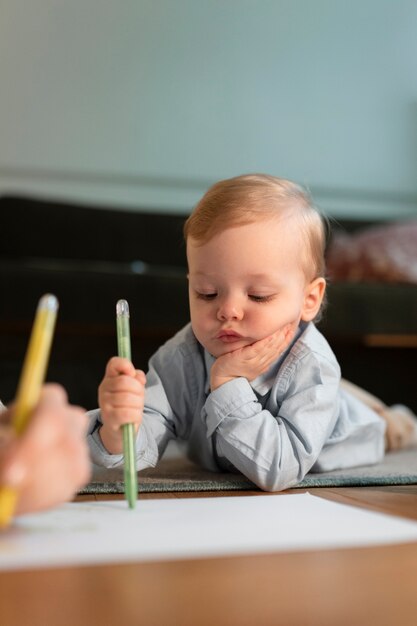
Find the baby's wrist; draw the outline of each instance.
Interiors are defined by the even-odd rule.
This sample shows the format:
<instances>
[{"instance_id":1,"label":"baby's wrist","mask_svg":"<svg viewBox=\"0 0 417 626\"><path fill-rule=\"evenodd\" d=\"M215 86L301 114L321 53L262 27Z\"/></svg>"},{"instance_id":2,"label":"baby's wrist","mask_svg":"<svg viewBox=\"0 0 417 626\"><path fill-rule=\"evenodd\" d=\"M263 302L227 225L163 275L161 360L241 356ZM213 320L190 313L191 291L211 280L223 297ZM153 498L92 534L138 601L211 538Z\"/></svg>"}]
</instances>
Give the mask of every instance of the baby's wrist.
<instances>
[{"instance_id":1,"label":"baby's wrist","mask_svg":"<svg viewBox=\"0 0 417 626\"><path fill-rule=\"evenodd\" d=\"M110 454L119 454L123 453L123 439L121 430L114 431L107 428L105 424L102 424L98 430L98 434L102 444L106 450Z\"/></svg>"},{"instance_id":2,"label":"baby's wrist","mask_svg":"<svg viewBox=\"0 0 417 626\"><path fill-rule=\"evenodd\" d=\"M210 383L210 387L211 391L213 391L219 387L234 379L236 377L230 376L212 376L211 379Z\"/></svg>"}]
</instances>

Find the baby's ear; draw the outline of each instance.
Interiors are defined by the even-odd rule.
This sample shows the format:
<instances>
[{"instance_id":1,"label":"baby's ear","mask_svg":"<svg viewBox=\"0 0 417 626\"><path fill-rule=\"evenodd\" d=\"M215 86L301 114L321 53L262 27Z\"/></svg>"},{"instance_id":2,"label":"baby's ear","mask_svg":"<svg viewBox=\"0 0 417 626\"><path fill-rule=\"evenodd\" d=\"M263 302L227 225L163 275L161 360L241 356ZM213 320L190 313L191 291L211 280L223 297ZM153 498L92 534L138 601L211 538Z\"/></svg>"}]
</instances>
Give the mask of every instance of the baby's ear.
<instances>
[{"instance_id":1,"label":"baby's ear","mask_svg":"<svg viewBox=\"0 0 417 626\"><path fill-rule=\"evenodd\" d=\"M310 321L314 319L319 311L325 293L326 285L326 280L322 277L318 277L308 284L305 289L303 307L301 313L301 319L304 321Z\"/></svg>"}]
</instances>

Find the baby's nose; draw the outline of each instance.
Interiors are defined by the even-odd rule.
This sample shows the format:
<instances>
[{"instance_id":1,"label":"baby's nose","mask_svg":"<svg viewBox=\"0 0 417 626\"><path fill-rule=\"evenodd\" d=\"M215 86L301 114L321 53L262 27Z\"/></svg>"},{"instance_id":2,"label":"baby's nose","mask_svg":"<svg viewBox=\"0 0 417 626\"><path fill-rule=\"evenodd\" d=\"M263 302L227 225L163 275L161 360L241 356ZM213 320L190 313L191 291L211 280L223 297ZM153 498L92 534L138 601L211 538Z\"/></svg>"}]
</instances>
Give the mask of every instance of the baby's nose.
<instances>
[{"instance_id":1,"label":"baby's nose","mask_svg":"<svg viewBox=\"0 0 417 626\"><path fill-rule=\"evenodd\" d=\"M243 309L241 305L235 300L229 299L222 300L219 306L217 315L218 319L223 321L230 320L239 320L243 318Z\"/></svg>"}]
</instances>

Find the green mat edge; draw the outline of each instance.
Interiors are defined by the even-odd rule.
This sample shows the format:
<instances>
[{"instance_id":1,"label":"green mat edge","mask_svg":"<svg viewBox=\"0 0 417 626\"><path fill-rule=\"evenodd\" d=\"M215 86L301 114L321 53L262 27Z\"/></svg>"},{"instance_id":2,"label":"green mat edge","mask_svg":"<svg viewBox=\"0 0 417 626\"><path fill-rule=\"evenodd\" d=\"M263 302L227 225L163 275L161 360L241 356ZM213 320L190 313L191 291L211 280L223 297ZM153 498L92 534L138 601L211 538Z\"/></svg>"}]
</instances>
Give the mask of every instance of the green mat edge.
<instances>
[{"instance_id":1,"label":"green mat edge","mask_svg":"<svg viewBox=\"0 0 417 626\"><path fill-rule=\"evenodd\" d=\"M221 481L209 481L193 480L187 481L173 480L172 483L169 479L157 481L153 483L138 483L138 493L219 491L255 490L261 491L256 485L244 479L236 481L226 479ZM417 475L399 475L388 477L363 476L359 477L348 476L334 477L307 477L294 487L298 489L317 487L350 487L410 485L417 484ZM108 483L103 482L97 483L92 482L79 491L79 495L92 494L124 494L124 483L121 481Z\"/></svg>"}]
</instances>

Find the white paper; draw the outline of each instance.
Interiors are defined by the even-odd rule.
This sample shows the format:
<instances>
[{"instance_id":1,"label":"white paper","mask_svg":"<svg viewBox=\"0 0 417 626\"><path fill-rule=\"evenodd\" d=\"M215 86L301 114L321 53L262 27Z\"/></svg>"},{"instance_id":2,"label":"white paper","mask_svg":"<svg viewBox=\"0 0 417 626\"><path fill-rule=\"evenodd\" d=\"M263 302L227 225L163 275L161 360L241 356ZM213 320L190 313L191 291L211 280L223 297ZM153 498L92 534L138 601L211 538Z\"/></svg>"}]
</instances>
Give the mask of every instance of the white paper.
<instances>
[{"instance_id":1,"label":"white paper","mask_svg":"<svg viewBox=\"0 0 417 626\"><path fill-rule=\"evenodd\" d=\"M365 546L389 543L417 541L417 522L402 519L333 502L306 493L300 494L174 499L138 500L136 509L129 510L125 501L109 501L85 503L70 503L50 511L24 516L15 521L13 527L0 534L0 570L106 563L194 558L288 551Z\"/></svg>"}]
</instances>

